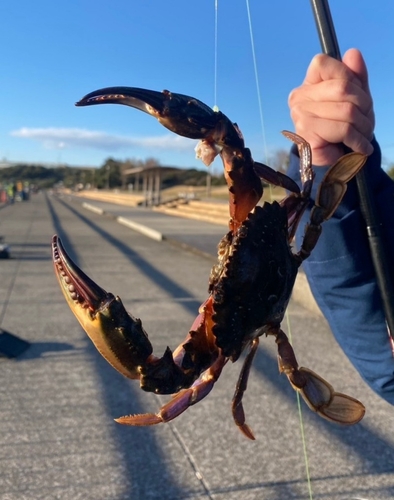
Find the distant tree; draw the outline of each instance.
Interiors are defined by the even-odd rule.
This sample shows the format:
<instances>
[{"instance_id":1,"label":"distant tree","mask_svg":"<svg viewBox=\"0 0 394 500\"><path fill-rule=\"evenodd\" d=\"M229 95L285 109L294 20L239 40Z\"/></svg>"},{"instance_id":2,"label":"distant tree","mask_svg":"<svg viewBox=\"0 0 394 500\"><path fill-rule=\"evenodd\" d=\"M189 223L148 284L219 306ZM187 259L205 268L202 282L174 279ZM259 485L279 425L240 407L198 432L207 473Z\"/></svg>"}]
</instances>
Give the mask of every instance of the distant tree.
<instances>
[{"instance_id":1,"label":"distant tree","mask_svg":"<svg viewBox=\"0 0 394 500\"><path fill-rule=\"evenodd\" d=\"M122 181L121 168L122 162L118 160L112 158L108 158L100 168L96 169L94 182L95 186L99 189L113 188L117 188L122 186Z\"/></svg>"},{"instance_id":2,"label":"distant tree","mask_svg":"<svg viewBox=\"0 0 394 500\"><path fill-rule=\"evenodd\" d=\"M176 169L164 173L162 177L162 184L163 188L167 188L172 187L176 185L197 186L203 186L206 184L207 172L203 170L191 169Z\"/></svg>"},{"instance_id":3,"label":"distant tree","mask_svg":"<svg viewBox=\"0 0 394 500\"><path fill-rule=\"evenodd\" d=\"M122 188L126 189L127 187L128 182L129 178L126 172L135 168L139 166L138 165L136 161L132 159L127 159L126 161L121 164L121 172Z\"/></svg>"},{"instance_id":4,"label":"distant tree","mask_svg":"<svg viewBox=\"0 0 394 500\"><path fill-rule=\"evenodd\" d=\"M211 180L211 185L214 186L219 186L226 185L226 181L223 173L220 175L212 175Z\"/></svg>"},{"instance_id":5,"label":"distant tree","mask_svg":"<svg viewBox=\"0 0 394 500\"><path fill-rule=\"evenodd\" d=\"M269 160L269 166L275 170L279 171L283 173L286 173L289 165L289 151L284 149L277 149L273 154Z\"/></svg>"},{"instance_id":6,"label":"distant tree","mask_svg":"<svg viewBox=\"0 0 394 500\"><path fill-rule=\"evenodd\" d=\"M387 173L394 181L394 164L390 164L392 165L389 165L389 167L387 171Z\"/></svg>"},{"instance_id":7,"label":"distant tree","mask_svg":"<svg viewBox=\"0 0 394 500\"><path fill-rule=\"evenodd\" d=\"M159 160L156 159L152 157L149 157L143 162L145 167L152 167L159 166L160 164Z\"/></svg>"},{"instance_id":8,"label":"distant tree","mask_svg":"<svg viewBox=\"0 0 394 500\"><path fill-rule=\"evenodd\" d=\"M38 165L27 165L21 164L14 166L0 169L0 182L3 184L13 183L18 181L27 182L34 184L41 188L51 187L56 183L63 180L64 172L53 168L48 168Z\"/></svg>"},{"instance_id":9,"label":"distant tree","mask_svg":"<svg viewBox=\"0 0 394 500\"><path fill-rule=\"evenodd\" d=\"M42 189L50 188L61 183L66 187L72 189L80 183L84 186L89 185L98 189L127 187L128 178L124 171L137 167L150 167L160 165L157 159L149 158L145 161L137 160L120 161L109 157L100 168L84 168L65 166L60 166L52 168L48 168L41 165L27 165L23 164L0 169L0 184L7 184L19 181L31 183ZM164 188L177 185L200 186L206 186L207 170L174 168L172 171L164 170L162 178ZM224 175L220 174L211 176L211 185L225 185Z\"/></svg>"}]
</instances>

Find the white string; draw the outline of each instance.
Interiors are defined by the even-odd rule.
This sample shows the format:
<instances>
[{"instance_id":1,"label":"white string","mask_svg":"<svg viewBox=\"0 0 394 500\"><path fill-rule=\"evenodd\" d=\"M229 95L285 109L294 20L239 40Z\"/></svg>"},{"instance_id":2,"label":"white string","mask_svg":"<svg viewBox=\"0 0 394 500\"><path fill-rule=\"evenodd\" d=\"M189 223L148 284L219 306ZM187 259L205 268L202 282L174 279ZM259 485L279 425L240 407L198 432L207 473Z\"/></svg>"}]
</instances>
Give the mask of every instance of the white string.
<instances>
[{"instance_id":1,"label":"white string","mask_svg":"<svg viewBox=\"0 0 394 500\"><path fill-rule=\"evenodd\" d=\"M218 0L215 0L215 23L214 32L215 30L214 39L214 104L213 109L218 112L217 99L217 84L218 62Z\"/></svg>"},{"instance_id":2,"label":"white string","mask_svg":"<svg viewBox=\"0 0 394 500\"><path fill-rule=\"evenodd\" d=\"M262 102L257 67L254 41L250 11L249 0L246 0L246 5L247 9L250 35L253 61L256 85L258 102L261 124L264 149L265 162L268 163L268 156L266 138ZM303 422L302 410L301 407L299 395L297 391L297 401L300 424L300 430L306 471L309 499L313 500L309 464ZM218 0L215 0L215 37L214 60L214 110L218 110L217 103L217 83L218 61ZM286 310L286 316L290 340L291 343L291 331L289 313Z\"/></svg>"},{"instance_id":3,"label":"white string","mask_svg":"<svg viewBox=\"0 0 394 500\"><path fill-rule=\"evenodd\" d=\"M258 101L262 131L263 140L265 157L265 162L268 163L268 156L264 122L262 101L261 97L257 66L253 33L251 19L249 0L246 0L246 5L248 16L249 28L251 41L252 53ZM313 500L308 456L307 452L302 410L300 402L300 397L297 391L297 402L300 425L300 429L306 473L307 484L308 486L309 499ZM291 332L290 319L288 311L286 311L286 316L290 343L292 343ZM271 184L270 186L270 192L272 197Z\"/></svg>"},{"instance_id":4,"label":"white string","mask_svg":"<svg viewBox=\"0 0 394 500\"><path fill-rule=\"evenodd\" d=\"M303 415L302 413L301 398L299 392L296 392L298 415L299 413L300 432L304 458L306 477L308 488L309 500L313 500L313 496L311 478L310 474L309 459L307 450L305 432ZM292 334L291 330L290 317L287 309L286 312L287 325L289 340L290 344L292 344Z\"/></svg>"},{"instance_id":5,"label":"white string","mask_svg":"<svg viewBox=\"0 0 394 500\"><path fill-rule=\"evenodd\" d=\"M251 19L251 15L250 11L249 0L246 0L246 5L248 16L249 28L251 43L252 54L256 84L258 104L259 109L262 132L264 151L264 159L265 163L268 163L268 155L266 139L263 111L262 101L260 91L260 87L258 75L256 58L254 40Z\"/></svg>"}]
</instances>

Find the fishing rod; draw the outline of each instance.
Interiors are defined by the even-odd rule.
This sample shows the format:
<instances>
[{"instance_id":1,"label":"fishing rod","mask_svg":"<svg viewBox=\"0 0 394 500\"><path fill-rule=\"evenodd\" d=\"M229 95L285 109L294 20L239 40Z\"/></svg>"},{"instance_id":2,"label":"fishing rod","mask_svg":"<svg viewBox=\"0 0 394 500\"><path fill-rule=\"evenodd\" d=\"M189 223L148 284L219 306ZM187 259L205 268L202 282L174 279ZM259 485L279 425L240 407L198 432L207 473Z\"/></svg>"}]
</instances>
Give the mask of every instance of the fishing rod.
<instances>
[{"instance_id":1,"label":"fishing rod","mask_svg":"<svg viewBox=\"0 0 394 500\"><path fill-rule=\"evenodd\" d=\"M359 196L360 208L363 217L365 221L370 249L378 285L381 295L387 324L392 338L394 341L394 288L392 278L389 270L387 253L381 229L381 224L378 216L375 202L369 186L366 180L364 168L356 176L357 187ZM311 0L311 4L322 49L324 53L338 60L341 60L341 55L329 6L328 0Z\"/></svg>"}]
</instances>

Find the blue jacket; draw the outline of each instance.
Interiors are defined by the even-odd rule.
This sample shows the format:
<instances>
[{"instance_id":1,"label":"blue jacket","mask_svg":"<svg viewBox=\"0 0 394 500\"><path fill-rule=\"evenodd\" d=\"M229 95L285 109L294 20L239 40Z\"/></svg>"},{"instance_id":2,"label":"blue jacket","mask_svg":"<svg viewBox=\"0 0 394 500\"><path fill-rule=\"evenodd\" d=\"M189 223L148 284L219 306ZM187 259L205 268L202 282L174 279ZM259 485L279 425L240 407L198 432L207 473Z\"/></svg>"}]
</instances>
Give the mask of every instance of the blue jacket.
<instances>
[{"instance_id":1,"label":"blue jacket","mask_svg":"<svg viewBox=\"0 0 394 500\"><path fill-rule=\"evenodd\" d=\"M392 348L385 321L382 304L373 268L365 226L359 207L356 181L352 180L343 201L332 218L324 223L321 236L311 255L303 264L313 295L329 324L338 343L362 377L375 392L394 405L394 360ZM370 186L377 205L377 210L382 222L383 235L386 241L390 266L391 279L394 279L394 183L381 167L381 153L378 143L373 140L374 152L369 158L364 168L366 179ZM292 147L288 175L300 185L298 148ZM310 206L302 218L296 236L296 243L299 248L310 213ZM329 167L315 167L316 176L311 199L315 199L317 188Z\"/></svg>"}]
</instances>

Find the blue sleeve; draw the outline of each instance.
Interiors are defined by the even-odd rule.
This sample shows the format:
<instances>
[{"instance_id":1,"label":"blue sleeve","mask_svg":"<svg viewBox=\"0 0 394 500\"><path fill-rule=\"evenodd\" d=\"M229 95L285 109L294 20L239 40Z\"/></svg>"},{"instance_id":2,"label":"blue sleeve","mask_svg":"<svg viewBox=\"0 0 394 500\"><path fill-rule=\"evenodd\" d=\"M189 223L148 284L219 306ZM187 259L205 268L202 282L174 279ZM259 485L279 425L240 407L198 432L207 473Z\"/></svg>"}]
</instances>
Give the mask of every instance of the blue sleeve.
<instances>
[{"instance_id":1,"label":"blue sleeve","mask_svg":"<svg viewBox=\"0 0 394 500\"><path fill-rule=\"evenodd\" d=\"M303 264L312 292L338 343L362 377L374 391L394 406L394 361L391 342L388 333L381 300L374 272L365 225L359 207L356 181L352 180L343 201L331 219L324 222L321 236L311 255ZM381 167L381 153L378 143L373 140L374 152L369 158L364 168L366 179L370 186L377 205L378 214L382 223L383 236L387 246L391 277L394 277L394 183ZM300 185L298 149L292 147L288 175ZM310 213L310 206L302 218L296 236L296 244L299 249ZM317 188L329 167L315 167L316 176L311 198L315 199Z\"/></svg>"}]
</instances>

